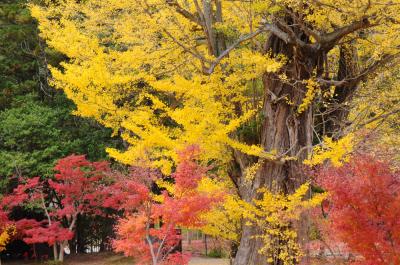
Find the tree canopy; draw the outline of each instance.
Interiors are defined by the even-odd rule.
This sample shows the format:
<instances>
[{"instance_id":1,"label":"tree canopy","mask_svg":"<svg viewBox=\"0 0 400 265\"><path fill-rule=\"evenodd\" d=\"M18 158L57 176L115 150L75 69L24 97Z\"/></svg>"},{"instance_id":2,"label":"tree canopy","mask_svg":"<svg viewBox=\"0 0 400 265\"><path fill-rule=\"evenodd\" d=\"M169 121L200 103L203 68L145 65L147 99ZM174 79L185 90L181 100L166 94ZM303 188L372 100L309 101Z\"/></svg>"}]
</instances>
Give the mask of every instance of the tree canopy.
<instances>
[{"instance_id":1,"label":"tree canopy","mask_svg":"<svg viewBox=\"0 0 400 265\"><path fill-rule=\"evenodd\" d=\"M300 97L295 98L289 94L278 96L272 100L283 100L299 113L303 112L321 98L327 97L332 88L351 87L366 79L376 68L394 60L398 53L399 42L397 16L399 3L395 1L306 1L134 1L93 1L59 1L55 4L48 3L46 7L32 6L32 12L40 22L40 30L49 45L65 55L68 59L61 64L61 68L52 67L53 82L57 87L62 88L78 107L77 113L82 116L95 118L121 135L130 145L128 149L121 152L114 149L109 150L110 154L122 162L130 164L144 156L152 159L152 163L168 170L169 158L174 156L172 150L184 144L198 142L206 151L207 159L227 161L227 145L250 155L269 158L283 156L287 150L265 150L257 138L248 144L236 133L239 127L252 116L262 116L260 109L264 94L258 81L266 72L275 72L279 78L290 84L296 89L296 82L306 83ZM293 46L292 56L305 56L304 62L312 66L307 76L289 76L281 70L292 59L285 54L274 54L264 46L265 41L270 34L277 36L284 44ZM339 47L349 47L357 52L345 55L358 57L357 63L344 76L337 72L342 62ZM344 96L349 99L352 90L348 89Z\"/></svg>"}]
</instances>

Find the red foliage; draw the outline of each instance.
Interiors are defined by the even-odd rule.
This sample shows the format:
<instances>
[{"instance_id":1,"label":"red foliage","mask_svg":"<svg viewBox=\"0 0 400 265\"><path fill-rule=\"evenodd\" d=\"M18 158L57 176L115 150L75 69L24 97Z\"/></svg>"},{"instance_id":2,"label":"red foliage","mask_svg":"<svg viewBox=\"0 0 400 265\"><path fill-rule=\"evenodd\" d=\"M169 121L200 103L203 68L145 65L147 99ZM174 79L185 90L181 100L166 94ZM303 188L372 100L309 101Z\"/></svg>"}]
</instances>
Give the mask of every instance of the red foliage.
<instances>
[{"instance_id":1,"label":"red foliage","mask_svg":"<svg viewBox=\"0 0 400 265\"><path fill-rule=\"evenodd\" d=\"M17 186L12 193L3 197L0 203L1 208L7 216L14 207L20 206L28 203L42 209L46 215L46 220L40 221L29 219L23 219L15 222L19 234L25 242L29 244L46 242L50 245L72 239L76 221L79 214L85 214L94 212L98 206L97 193L101 190L102 182L105 176L110 173L109 163L105 162L90 162L82 155L72 155L59 160L54 169L57 171L53 180L45 181L41 181L39 177L29 179ZM62 225L61 220L64 220L65 227Z\"/></svg>"},{"instance_id":2,"label":"red foliage","mask_svg":"<svg viewBox=\"0 0 400 265\"><path fill-rule=\"evenodd\" d=\"M65 228L58 222L54 222L50 225L46 222L37 222L32 228L25 227L23 231L24 232L24 236L23 240L28 244L41 243L47 243L51 246L59 242L70 240L73 238L74 234L72 231L67 228ZM21 228L21 226L18 227Z\"/></svg>"},{"instance_id":3,"label":"red foliage","mask_svg":"<svg viewBox=\"0 0 400 265\"><path fill-rule=\"evenodd\" d=\"M178 153L180 161L175 172L172 176L175 182L174 189L174 196L170 196L165 190L163 193L164 200L162 204L158 204L154 205L154 216L161 216L163 221L172 223L183 226L195 227L201 225L200 221L198 217L203 212L208 211L215 201L219 200L218 196L212 197L208 194L202 194L197 191L198 183L207 173L208 169L200 166L196 161L196 158L200 155L200 151L197 146L191 146L186 149Z\"/></svg>"},{"instance_id":4,"label":"red foliage","mask_svg":"<svg viewBox=\"0 0 400 265\"><path fill-rule=\"evenodd\" d=\"M37 190L42 188L41 186L40 179L39 177L36 177L29 179L24 183L19 184L13 191L12 193L4 196L1 201L1 208L6 211L11 211L14 207L19 206L27 202L32 200L37 199L37 198L39 194Z\"/></svg>"},{"instance_id":5,"label":"red foliage","mask_svg":"<svg viewBox=\"0 0 400 265\"><path fill-rule=\"evenodd\" d=\"M175 172L170 179L174 184L174 190L173 195L164 190L159 197L163 199L161 203L152 192L156 181L163 178L162 174L157 170L132 167L127 176L117 172L111 172L108 163L102 162L89 162L82 156L72 155L60 160L54 168L57 172L52 180L42 180L38 177L27 180L16 188L13 193L2 198L0 204L6 221L8 212L15 207L27 204L41 208L46 216L46 220L40 221L29 219L22 219L15 223L20 237L29 244L46 242L50 245L59 244L61 250L67 240L72 239L76 221L79 214L98 214L100 208L111 208L124 211L126 217L120 220L117 229L118 238L114 243L116 250L123 252L127 255L135 257L139 264L156 264L171 265L188 264L189 255L173 251L182 238L177 227L182 226L196 227L202 225L199 215L209 209L223 196L201 193L197 190L199 181L207 174L208 169L199 165L197 161L200 152L198 147L192 146L179 153L180 162Z\"/></svg>"},{"instance_id":6,"label":"red foliage","mask_svg":"<svg viewBox=\"0 0 400 265\"><path fill-rule=\"evenodd\" d=\"M72 155L59 160L54 169L59 172L55 176L55 180L49 180L49 187L55 191L61 199L60 203L62 206L53 213L60 217L70 217L77 214L90 212L97 205L96 196L102 181L107 174L111 174L108 162L89 162L84 155Z\"/></svg>"},{"instance_id":7,"label":"red foliage","mask_svg":"<svg viewBox=\"0 0 400 265\"><path fill-rule=\"evenodd\" d=\"M145 201L150 200L150 187L156 179L161 178L161 174L157 170L145 168L132 167L128 175L124 175L114 171L113 176L114 184L103 188L103 189L97 193L98 199L102 201L102 207L111 208L128 212L134 211L135 209Z\"/></svg>"},{"instance_id":8,"label":"red foliage","mask_svg":"<svg viewBox=\"0 0 400 265\"><path fill-rule=\"evenodd\" d=\"M18 221L14 221L9 219L9 215L14 207L21 206L32 199L33 200L38 197L36 191L40 186L39 177L34 177L36 178L29 179L24 183L17 186L13 191L13 193L5 195L1 198L0 203L0 232L9 225L15 226L17 234L14 238L23 238L25 229L30 229L38 226L39 222L35 220L25 219Z\"/></svg>"},{"instance_id":9,"label":"red foliage","mask_svg":"<svg viewBox=\"0 0 400 265\"><path fill-rule=\"evenodd\" d=\"M118 239L114 241L114 247L116 251L123 252L127 256L134 257L138 264L143 264L147 265L151 263L151 257L150 248L146 239L146 227L148 224L148 217L143 214L139 214L129 216L125 218L120 219L117 229Z\"/></svg>"},{"instance_id":10,"label":"red foliage","mask_svg":"<svg viewBox=\"0 0 400 265\"><path fill-rule=\"evenodd\" d=\"M198 184L202 177L207 173L207 169L199 165L196 161L199 154L199 149L195 146L191 146L179 153L180 162L172 178L175 184L173 196L166 191L162 192L163 201L158 203L152 199L152 195L150 191L150 185L162 176L154 171L144 170L136 170L131 173L128 180L122 182L128 187L123 190L124 196L117 195L118 201L131 197L131 202L122 202L123 207L127 210L127 217L121 220L117 227L118 239L114 241L114 246L117 251L124 252L125 255L135 257L139 264L156 264L171 265L188 264L189 256L183 253L173 253L174 248L178 243L181 237L176 228L180 226L186 226L195 227L201 225L200 214L210 209L214 203L218 202L221 196L216 195L212 197L208 194L203 194L197 191ZM130 207L134 205L136 210L133 212Z\"/></svg>"},{"instance_id":11,"label":"red foliage","mask_svg":"<svg viewBox=\"0 0 400 265\"><path fill-rule=\"evenodd\" d=\"M10 222L8 218L7 212L6 212L2 210L0 210L0 228L3 228L4 227Z\"/></svg>"},{"instance_id":12,"label":"red foliage","mask_svg":"<svg viewBox=\"0 0 400 265\"><path fill-rule=\"evenodd\" d=\"M9 225L14 225L14 222L10 221L8 217L8 212L7 212L0 208L0 234L1 234L6 230Z\"/></svg>"},{"instance_id":13,"label":"red foliage","mask_svg":"<svg viewBox=\"0 0 400 265\"><path fill-rule=\"evenodd\" d=\"M372 156L354 156L351 162L339 168L327 167L321 170L318 175L318 183L330 193L328 209L329 229L352 250L362 255L366 259L361 264L379 265L400 264L400 176L399 172L392 170L390 164L377 161Z\"/></svg>"},{"instance_id":14,"label":"red foliage","mask_svg":"<svg viewBox=\"0 0 400 265\"><path fill-rule=\"evenodd\" d=\"M183 192L189 190L193 190L197 188L198 183L208 170L209 169L199 166L196 160L200 154L200 149L196 146L188 146L185 150L178 152L178 157L179 155L180 162L177 167L176 171L173 175L178 192Z\"/></svg>"}]
</instances>

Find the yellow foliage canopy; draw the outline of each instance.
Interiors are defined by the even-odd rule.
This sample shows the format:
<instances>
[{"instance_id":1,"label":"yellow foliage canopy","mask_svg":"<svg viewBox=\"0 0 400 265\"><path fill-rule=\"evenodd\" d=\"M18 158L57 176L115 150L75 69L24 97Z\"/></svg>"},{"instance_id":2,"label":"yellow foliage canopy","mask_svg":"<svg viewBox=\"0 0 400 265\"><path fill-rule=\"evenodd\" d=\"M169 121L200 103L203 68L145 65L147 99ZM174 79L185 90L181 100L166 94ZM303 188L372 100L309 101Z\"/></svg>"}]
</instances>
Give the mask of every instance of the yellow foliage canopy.
<instances>
[{"instance_id":1,"label":"yellow foliage canopy","mask_svg":"<svg viewBox=\"0 0 400 265\"><path fill-rule=\"evenodd\" d=\"M241 1L153 0L134 1L126 0L90 0L84 1L62 0L49 1L45 6L31 5L32 14L39 20L41 33L49 45L67 57L60 68L51 68L54 86L62 89L77 104L77 115L94 118L120 135L130 146L125 150L108 149L111 156L124 163L131 164L138 160L147 160L168 174L175 159L175 150L189 144L198 143L204 151L204 160L225 164L230 158L227 147L231 147L252 155L273 158L272 150L266 150L256 145L250 146L231 137L235 130L259 112L259 105L251 104L249 82L260 78L265 72L277 72L288 58L272 57L261 48L269 31L289 41L291 37L274 27L279 23L281 10L301 15L303 25L311 25L312 31L304 29L313 43L322 43L346 31L349 39L337 39L344 42L355 38L360 57L379 60L398 52L399 39L397 18L399 1L340 0L304 1L290 0L268 1ZM313 104L318 86L315 79L309 79L303 102L297 107L300 113ZM220 48L210 40L224 38ZM215 19L206 19L210 12L215 12ZM355 30L366 28L363 37ZM331 56L330 61L337 62L337 57Z\"/></svg>"},{"instance_id":2,"label":"yellow foliage canopy","mask_svg":"<svg viewBox=\"0 0 400 265\"><path fill-rule=\"evenodd\" d=\"M254 52L246 47L234 51L231 57L224 59L224 70L217 68L212 76L203 75L203 66L199 56L211 60L206 47L198 41L201 34L194 23L185 19L164 1L129 1L97 0L78 4L73 1L64 1L60 4L42 8L38 6L32 7L32 13L40 22L40 29L50 45L70 58L62 64L63 70L51 68L54 85L64 90L68 97L76 103L78 115L95 118L118 133L131 145L126 151L109 150L110 154L123 163L132 164L138 159L148 158L156 166L161 166L166 174L170 172L171 158L175 159L174 151L188 144L198 143L205 152L206 160L226 161L227 145L239 144L227 136L253 115L255 111L248 109L238 115L235 111L235 106L244 104L247 100L244 96L247 90L246 81L259 77L267 71L276 71L282 65L278 61ZM230 15L237 25L246 22L238 16ZM256 154L261 152L255 147L242 147ZM185 47L193 48L194 52L187 54ZM191 4L189 10L196 7ZM55 15L60 20L53 20ZM225 72L233 72L229 76Z\"/></svg>"}]
</instances>

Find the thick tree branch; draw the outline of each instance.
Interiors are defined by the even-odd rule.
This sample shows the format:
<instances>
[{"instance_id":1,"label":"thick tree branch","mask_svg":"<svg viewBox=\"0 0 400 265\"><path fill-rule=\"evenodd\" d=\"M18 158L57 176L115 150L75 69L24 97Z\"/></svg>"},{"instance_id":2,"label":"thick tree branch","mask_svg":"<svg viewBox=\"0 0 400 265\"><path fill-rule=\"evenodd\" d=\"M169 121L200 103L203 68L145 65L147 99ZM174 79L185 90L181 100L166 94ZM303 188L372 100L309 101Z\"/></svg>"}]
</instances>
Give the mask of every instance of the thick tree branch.
<instances>
[{"instance_id":1,"label":"thick tree branch","mask_svg":"<svg viewBox=\"0 0 400 265\"><path fill-rule=\"evenodd\" d=\"M277 25L266 23L268 24L264 24L261 29L262 29L262 32L268 32L268 31L272 33L282 40L286 43L290 43L290 38L288 34L277 27Z\"/></svg>"},{"instance_id":2,"label":"thick tree branch","mask_svg":"<svg viewBox=\"0 0 400 265\"><path fill-rule=\"evenodd\" d=\"M178 13L189 20L199 25L201 25L201 23L200 18L199 18L195 15L191 13L179 5L179 3L175 0L166 0L166 3L170 6L174 8L177 13Z\"/></svg>"},{"instance_id":3,"label":"thick tree branch","mask_svg":"<svg viewBox=\"0 0 400 265\"><path fill-rule=\"evenodd\" d=\"M395 59L400 57L400 51L399 53L393 54L387 54L383 56L380 60L376 61L367 67L362 70L357 76L346 78L342 80L331 80L320 78L317 79L318 82L323 85L334 86L341 86L348 85L350 84L355 85L362 81L364 81L372 74L381 67L385 65Z\"/></svg>"},{"instance_id":4,"label":"thick tree branch","mask_svg":"<svg viewBox=\"0 0 400 265\"><path fill-rule=\"evenodd\" d=\"M323 34L320 36L320 40L319 44L324 48L328 48L329 49L333 47L339 40L348 35L361 29L365 29L373 26L377 24L371 24L368 17L365 17L360 20L354 22L348 25L339 28L332 32Z\"/></svg>"},{"instance_id":5,"label":"thick tree branch","mask_svg":"<svg viewBox=\"0 0 400 265\"><path fill-rule=\"evenodd\" d=\"M304 32L304 33L310 37L312 37L318 42L322 41L321 40L321 33L318 32L312 29L305 24L303 19L299 18L294 12L289 9L290 8L285 7L285 10L300 27Z\"/></svg>"},{"instance_id":6,"label":"thick tree branch","mask_svg":"<svg viewBox=\"0 0 400 265\"><path fill-rule=\"evenodd\" d=\"M282 27L287 34L289 39L290 44L291 43L294 44L299 47L305 47L307 44L296 36L295 32L292 29L286 22L279 20L281 19L276 19L276 21L279 25L281 29Z\"/></svg>"},{"instance_id":7,"label":"thick tree branch","mask_svg":"<svg viewBox=\"0 0 400 265\"><path fill-rule=\"evenodd\" d=\"M207 37L207 40L209 48L209 53L212 55L216 56L217 54L216 40L216 36L213 27L214 21L213 8L210 0L202 0L203 7L204 23L204 30Z\"/></svg>"}]
</instances>

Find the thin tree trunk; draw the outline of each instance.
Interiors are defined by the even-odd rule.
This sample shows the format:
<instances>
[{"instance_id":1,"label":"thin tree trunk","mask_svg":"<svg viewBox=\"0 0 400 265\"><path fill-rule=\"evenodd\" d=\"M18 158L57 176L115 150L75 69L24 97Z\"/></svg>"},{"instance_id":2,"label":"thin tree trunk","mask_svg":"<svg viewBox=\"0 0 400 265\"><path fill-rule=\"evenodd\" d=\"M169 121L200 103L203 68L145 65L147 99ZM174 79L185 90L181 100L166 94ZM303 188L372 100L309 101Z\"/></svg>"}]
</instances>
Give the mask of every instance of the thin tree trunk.
<instances>
[{"instance_id":1,"label":"thin tree trunk","mask_svg":"<svg viewBox=\"0 0 400 265\"><path fill-rule=\"evenodd\" d=\"M40 192L41 198L41 204L46 216L47 217L49 226L51 226L52 222L50 215L46 206L44 196L42 191ZM58 255L57 247L57 243L54 243L53 247L53 251L54 261L58 261L59 256Z\"/></svg>"},{"instance_id":2,"label":"thin tree trunk","mask_svg":"<svg viewBox=\"0 0 400 265\"><path fill-rule=\"evenodd\" d=\"M204 234L204 239L205 253L206 257L208 254L208 249L207 240L207 236L208 235Z\"/></svg>"},{"instance_id":3,"label":"thin tree trunk","mask_svg":"<svg viewBox=\"0 0 400 265\"><path fill-rule=\"evenodd\" d=\"M36 263L38 260L37 252L36 248L36 244L34 242L33 247L33 254L35 258Z\"/></svg>"},{"instance_id":4,"label":"thin tree trunk","mask_svg":"<svg viewBox=\"0 0 400 265\"><path fill-rule=\"evenodd\" d=\"M62 241L64 242L60 243L59 257L59 261L62 262L64 261L64 249L66 245L65 242L67 241Z\"/></svg>"},{"instance_id":5,"label":"thin tree trunk","mask_svg":"<svg viewBox=\"0 0 400 265\"><path fill-rule=\"evenodd\" d=\"M54 243L53 247L53 251L54 261L58 261L58 254L57 247L57 243Z\"/></svg>"}]
</instances>

